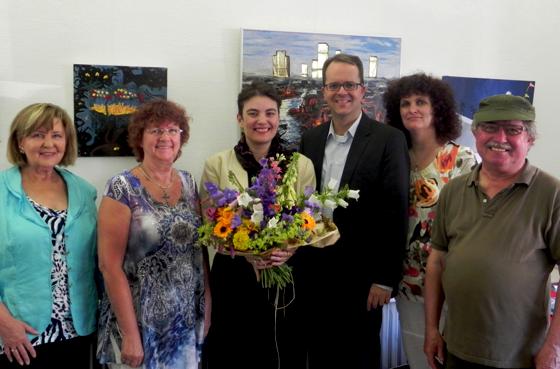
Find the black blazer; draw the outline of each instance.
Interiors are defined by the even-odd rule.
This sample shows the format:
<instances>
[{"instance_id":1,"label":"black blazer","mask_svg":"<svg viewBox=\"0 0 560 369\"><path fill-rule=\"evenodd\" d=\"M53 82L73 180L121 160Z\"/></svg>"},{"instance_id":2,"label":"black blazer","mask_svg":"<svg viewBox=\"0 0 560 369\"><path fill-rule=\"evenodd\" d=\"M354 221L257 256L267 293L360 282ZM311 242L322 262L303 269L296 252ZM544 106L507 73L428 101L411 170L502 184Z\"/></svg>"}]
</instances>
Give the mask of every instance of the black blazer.
<instances>
[{"instance_id":1,"label":"black blazer","mask_svg":"<svg viewBox=\"0 0 560 369\"><path fill-rule=\"evenodd\" d=\"M409 162L406 142L403 134L399 130L371 119L363 113L346 160L341 180L340 186L349 185L350 189L360 189L360 197L358 201L350 200L350 205L346 208L337 208L334 213L334 220L342 235L337 244L323 249L333 255L328 260L337 264L324 270L338 270L345 275L356 278L353 282L361 285L360 289L365 292L374 283L393 287L393 294L397 292L398 284L401 280L407 233L408 218ZM301 143L301 152L313 161L315 169L318 190L320 188L325 147L330 124L323 124L304 133Z\"/></svg>"}]
</instances>

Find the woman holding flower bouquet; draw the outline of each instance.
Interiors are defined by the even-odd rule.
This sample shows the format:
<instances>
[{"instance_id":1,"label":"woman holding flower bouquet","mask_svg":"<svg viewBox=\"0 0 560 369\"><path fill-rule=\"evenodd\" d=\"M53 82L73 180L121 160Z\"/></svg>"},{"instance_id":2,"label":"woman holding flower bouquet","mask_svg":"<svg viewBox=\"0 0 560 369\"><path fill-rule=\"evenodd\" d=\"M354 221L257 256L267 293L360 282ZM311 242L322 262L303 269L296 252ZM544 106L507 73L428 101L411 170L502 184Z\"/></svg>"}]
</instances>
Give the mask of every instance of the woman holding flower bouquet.
<instances>
[{"instance_id":1,"label":"woman holding flower bouquet","mask_svg":"<svg viewBox=\"0 0 560 369\"><path fill-rule=\"evenodd\" d=\"M401 130L407 139L411 164L409 202L409 228L403 279L399 287L397 303L403 336L403 341L410 368L415 369L430 369L423 351L425 325L423 299L424 283L427 259L431 249L431 229L439 194L443 186L452 178L469 172L476 162L473 152L467 147L461 146L453 142L461 134L461 123L455 109L453 94L449 86L441 80L419 73L391 81L384 96L387 113L387 123Z\"/></svg>"},{"instance_id":2,"label":"woman holding flower bouquet","mask_svg":"<svg viewBox=\"0 0 560 369\"><path fill-rule=\"evenodd\" d=\"M251 257L228 255L217 253L214 258L210 278L212 297L212 316L210 329L205 348L204 358L207 369L234 368L292 368L292 357L295 353L297 346L293 331L294 327L293 309L295 305L292 285L280 290L263 288L256 275L268 268L280 266L287 262L293 252L288 250L275 249L265 257ZM253 83L242 90L238 97L238 111L237 120L242 132L242 137L234 148L214 155L207 160L204 167L201 190L203 209L210 195L205 187L205 183L213 183L221 189L236 188L230 180L230 171L234 174L242 188L247 188L251 179L257 176L263 168L263 160L282 154L288 159L279 165L288 161L292 154L282 146L278 131L281 100L273 87L263 83ZM297 179L293 185L295 193L302 194L306 187L316 188L313 165L306 157L300 156L297 162Z\"/></svg>"},{"instance_id":3,"label":"woman holding flower bouquet","mask_svg":"<svg viewBox=\"0 0 560 369\"><path fill-rule=\"evenodd\" d=\"M181 148L189 138L189 120L183 107L168 101L158 100L145 103L133 114L128 130L128 141L140 164L115 176L109 180L99 211L99 259L106 290L101 303L98 349L98 357L101 363L108 363L110 368L142 367L146 369L165 368L197 369L204 336L205 318L205 296L210 294L205 278L208 267L207 251L199 246L197 229L201 223L200 205L195 182L190 174L173 168L173 164L181 153Z\"/></svg>"}]
</instances>

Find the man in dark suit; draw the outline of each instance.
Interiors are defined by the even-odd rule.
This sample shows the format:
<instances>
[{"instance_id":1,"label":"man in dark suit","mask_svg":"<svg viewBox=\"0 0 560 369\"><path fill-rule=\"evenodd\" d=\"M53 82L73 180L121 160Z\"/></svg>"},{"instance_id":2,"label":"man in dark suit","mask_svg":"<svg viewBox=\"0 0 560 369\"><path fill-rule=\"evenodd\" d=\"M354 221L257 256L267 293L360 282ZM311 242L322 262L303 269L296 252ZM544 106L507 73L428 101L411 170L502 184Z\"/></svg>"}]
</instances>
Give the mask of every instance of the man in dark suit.
<instances>
[{"instance_id":1,"label":"man in dark suit","mask_svg":"<svg viewBox=\"0 0 560 369\"><path fill-rule=\"evenodd\" d=\"M406 142L401 132L371 119L362 112L361 106L365 91L362 62L357 56L338 54L328 59L323 66L323 93L332 115L332 121L303 133L300 151L312 160L315 166L317 185L321 190L334 179L343 187L346 183L352 189L361 191L359 201L351 201L347 208L337 208L332 216L342 236L335 245L320 249L310 247L300 248L294 257L297 305L302 314L301 325L305 332L300 338L307 355L309 369L329 368L374 369L380 366L380 331L383 305L388 303L401 278L407 230L407 217L409 168Z\"/></svg>"}]
</instances>

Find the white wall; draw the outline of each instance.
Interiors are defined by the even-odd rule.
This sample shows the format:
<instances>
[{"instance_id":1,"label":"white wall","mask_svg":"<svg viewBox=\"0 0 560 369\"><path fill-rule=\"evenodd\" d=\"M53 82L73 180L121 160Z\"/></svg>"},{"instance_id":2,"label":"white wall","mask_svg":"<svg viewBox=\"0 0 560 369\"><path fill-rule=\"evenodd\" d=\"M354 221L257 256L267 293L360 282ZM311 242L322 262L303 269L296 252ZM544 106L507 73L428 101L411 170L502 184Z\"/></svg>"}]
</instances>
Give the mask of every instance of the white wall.
<instances>
[{"instance_id":1,"label":"white wall","mask_svg":"<svg viewBox=\"0 0 560 369\"><path fill-rule=\"evenodd\" d=\"M398 37L402 38L401 75L422 70L439 76L448 75L511 79L536 80L535 103L540 137L530 155L532 162L559 177L560 165L556 152L560 131L554 96L559 97L560 76L557 65L559 53L560 2L556 0L529 1L525 0L356 0L352 1L250 0L189 1L117 0L84 1L80 0L0 0L0 170L9 167L5 155L8 126L17 112L30 103L44 101L56 103L73 113L72 67L73 63L152 66L168 67L168 98L184 105L193 118L191 138L177 164L199 178L204 159L212 153L232 146L238 138L235 120L237 95L240 78L240 28ZM132 158L80 158L73 170L95 184L100 192L109 176L135 164Z\"/></svg>"}]
</instances>

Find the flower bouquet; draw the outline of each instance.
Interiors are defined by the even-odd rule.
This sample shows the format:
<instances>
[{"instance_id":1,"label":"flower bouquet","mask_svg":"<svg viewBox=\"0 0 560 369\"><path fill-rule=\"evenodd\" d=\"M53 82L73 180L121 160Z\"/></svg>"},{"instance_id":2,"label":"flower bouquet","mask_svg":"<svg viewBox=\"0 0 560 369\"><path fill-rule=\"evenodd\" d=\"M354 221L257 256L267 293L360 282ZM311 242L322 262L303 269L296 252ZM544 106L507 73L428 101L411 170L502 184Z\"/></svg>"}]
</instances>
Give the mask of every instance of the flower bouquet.
<instances>
[{"instance_id":1,"label":"flower bouquet","mask_svg":"<svg viewBox=\"0 0 560 369\"><path fill-rule=\"evenodd\" d=\"M219 189L216 184L209 182L204 184L209 196L210 206L206 207L206 222L199 229L200 241L202 245L215 248L221 253L266 259L274 249L293 249L306 245L323 247L334 244L339 237L338 229L331 220L323 216L323 210L333 211L337 206L348 207L347 199L359 199L359 191L350 190L347 185L337 192L333 190L337 183L332 180L324 191L318 193L312 188L307 188L303 194L297 194L294 188L297 178L297 162L300 154L294 153L288 161L284 155L260 160L261 169L248 188L243 187L233 173L229 171L229 181L236 189ZM293 281L290 265L281 265L256 271L264 288L274 287L283 288Z\"/></svg>"}]
</instances>

